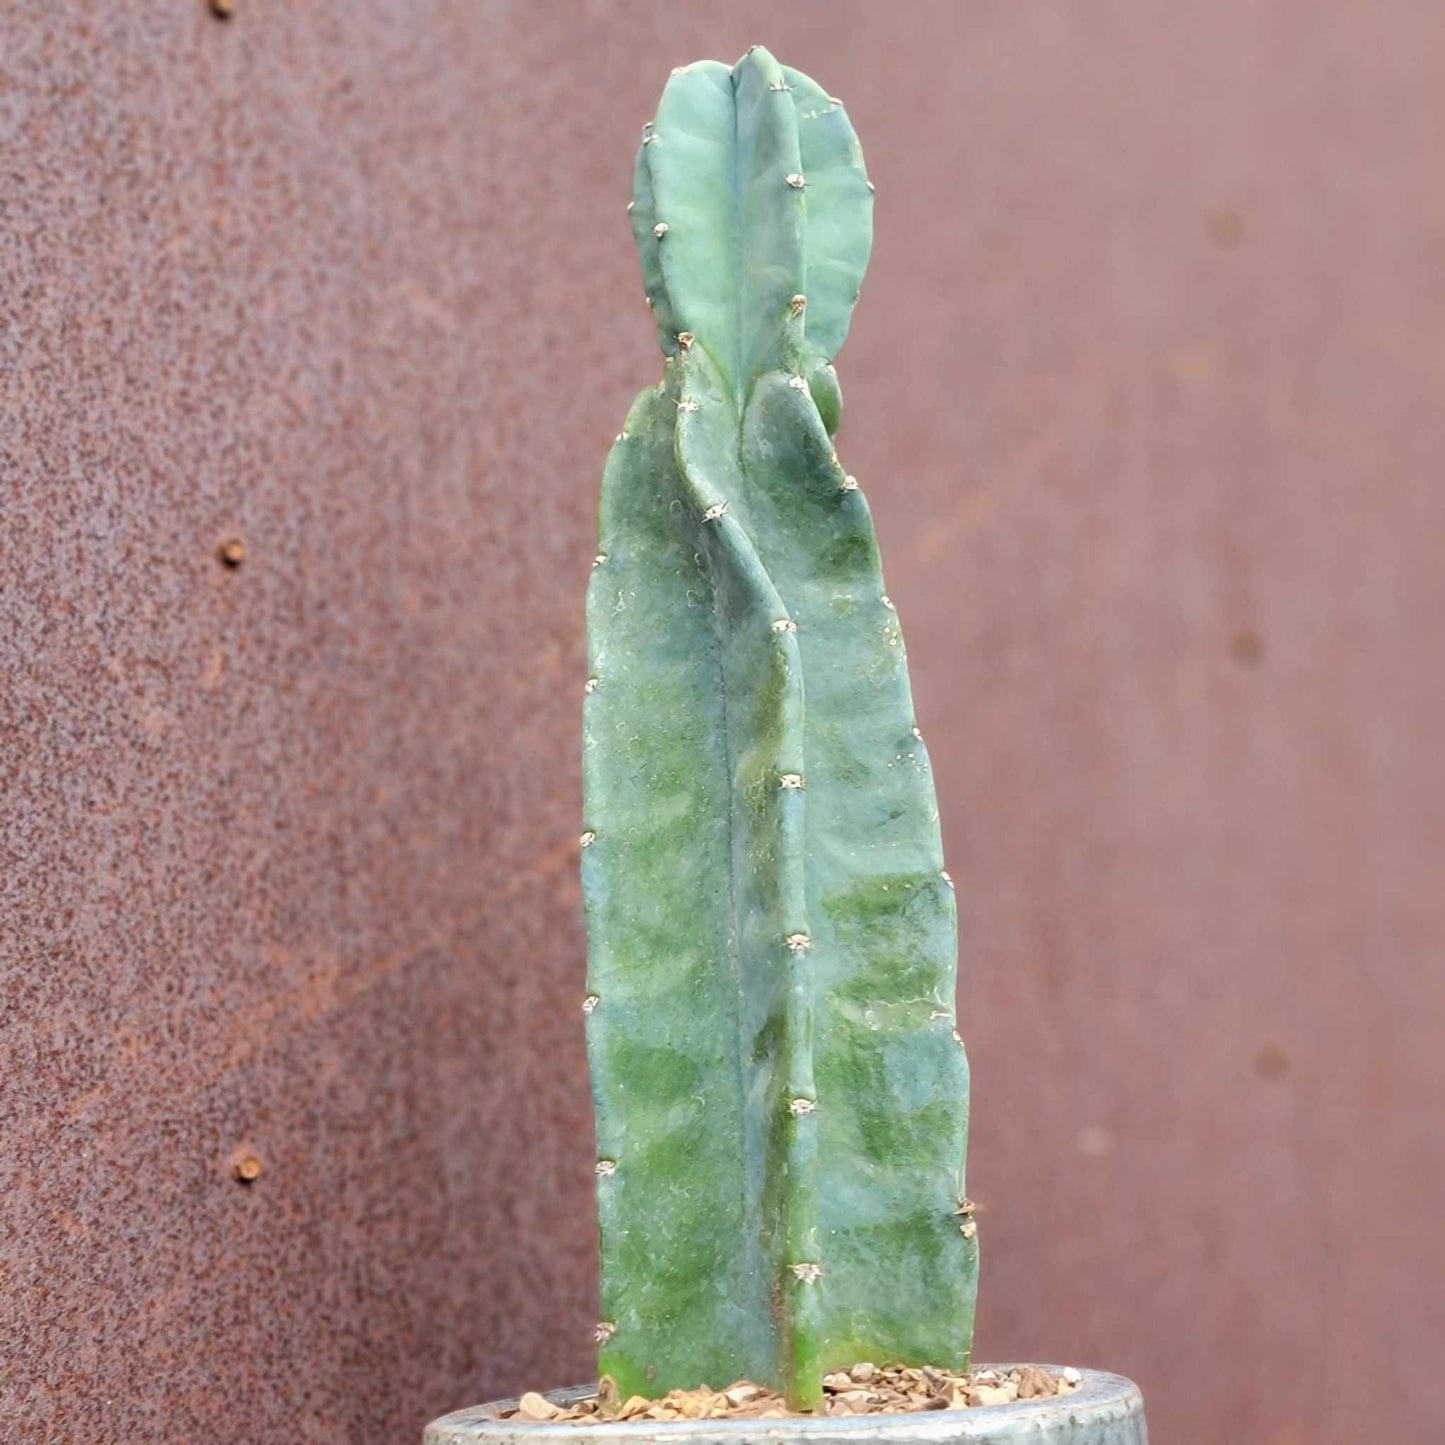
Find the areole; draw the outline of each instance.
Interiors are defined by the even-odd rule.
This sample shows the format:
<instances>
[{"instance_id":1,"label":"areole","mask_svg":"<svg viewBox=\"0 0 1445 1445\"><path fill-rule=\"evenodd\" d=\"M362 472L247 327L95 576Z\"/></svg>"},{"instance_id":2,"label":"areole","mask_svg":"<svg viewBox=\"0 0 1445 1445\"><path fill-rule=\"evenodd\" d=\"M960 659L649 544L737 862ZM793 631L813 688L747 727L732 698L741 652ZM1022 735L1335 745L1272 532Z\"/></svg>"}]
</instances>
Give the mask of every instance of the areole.
<instances>
[{"instance_id":1,"label":"areole","mask_svg":"<svg viewBox=\"0 0 1445 1445\"><path fill-rule=\"evenodd\" d=\"M581 1445L594 1439L613 1445L769 1445L864 1445L864 1441L887 1445L1025 1445L1148 1445L1142 1396L1133 1382L1112 1373L1084 1370L1081 1385L1068 1395L967 1409L850 1416L792 1416L771 1420L747 1419L583 1424L521 1421L501 1418L502 1412L517 1408L517 1400L499 1401L459 1411L434 1421L425 1432L424 1445ZM547 1398L561 1406L592 1394L595 1386L549 1391Z\"/></svg>"}]
</instances>

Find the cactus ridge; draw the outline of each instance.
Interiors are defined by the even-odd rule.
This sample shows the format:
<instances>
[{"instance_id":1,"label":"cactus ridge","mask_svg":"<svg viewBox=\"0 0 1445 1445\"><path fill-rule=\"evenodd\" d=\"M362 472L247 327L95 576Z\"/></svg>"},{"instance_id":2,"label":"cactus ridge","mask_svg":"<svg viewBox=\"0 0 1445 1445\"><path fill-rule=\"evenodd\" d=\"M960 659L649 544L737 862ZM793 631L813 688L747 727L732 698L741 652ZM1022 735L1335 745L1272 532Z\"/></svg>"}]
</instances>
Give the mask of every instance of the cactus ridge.
<instances>
[{"instance_id":1,"label":"cactus ridge","mask_svg":"<svg viewBox=\"0 0 1445 1445\"><path fill-rule=\"evenodd\" d=\"M645 285L667 360L662 383L640 394L604 468L598 561L588 593L589 680L584 701L584 894L590 946L586 1024L597 1120L602 1284L600 1367L626 1395L749 1377L782 1385L798 1407L818 1402L823 1371L867 1358L962 1367L970 1350L977 1244L958 1216L967 1121L967 1065L952 1024L956 926L926 752L914 726L901 635L884 589L868 507L832 449L840 402L832 361L846 334L871 244L871 191L847 114L814 83L757 47L732 68L706 61L674 73L639 150L631 215Z\"/></svg>"}]
</instances>

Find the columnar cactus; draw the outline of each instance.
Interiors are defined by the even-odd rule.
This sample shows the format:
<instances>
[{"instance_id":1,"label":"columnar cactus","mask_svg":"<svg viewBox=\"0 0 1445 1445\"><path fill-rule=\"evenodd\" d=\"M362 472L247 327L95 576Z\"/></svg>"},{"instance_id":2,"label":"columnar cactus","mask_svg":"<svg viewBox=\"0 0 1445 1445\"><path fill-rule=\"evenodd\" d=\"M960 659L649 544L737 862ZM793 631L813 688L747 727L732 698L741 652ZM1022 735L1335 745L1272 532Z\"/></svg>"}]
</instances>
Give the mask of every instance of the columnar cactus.
<instances>
[{"instance_id":1,"label":"columnar cactus","mask_svg":"<svg viewBox=\"0 0 1445 1445\"><path fill-rule=\"evenodd\" d=\"M956 911L942 856L931 770L913 715L898 619L884 590L867 503L832 446L841 403L834 369L871 246L871 189L846 112L812 81L756 47L732 68L706 61L675 71L639 149L631 217L666 362L662 382L637 398L606 464L588 615L590 669L585 698L583 878L589 942L588 1040L596 1109L602 1278L600 1368L625 1396L745 1378L781 1385L799 1409L819 1401L822 1373L866 1359L966 1368L971 1339L977 1244L963 1186L968 1074L954 1019Z\"/></svg>"}]
</instances>

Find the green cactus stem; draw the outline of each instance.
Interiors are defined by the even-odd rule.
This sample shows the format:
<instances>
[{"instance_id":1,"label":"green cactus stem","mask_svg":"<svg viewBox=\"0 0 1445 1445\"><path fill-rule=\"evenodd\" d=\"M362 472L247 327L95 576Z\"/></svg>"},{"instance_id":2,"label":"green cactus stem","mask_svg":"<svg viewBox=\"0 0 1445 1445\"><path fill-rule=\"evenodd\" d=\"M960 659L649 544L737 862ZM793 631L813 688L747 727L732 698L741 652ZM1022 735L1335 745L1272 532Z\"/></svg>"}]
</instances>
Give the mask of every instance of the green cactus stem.
<instances>
[{"instance_id":1,"label":"green cactus stem","mask_svg":"<svg viewBox=\"0 0 1445 1445\"><path fill-rule=\"evenodd\" d=\"M585 829L582 868L589 946L587 1033L596 1109L602 1281L599 1366L625 1396L749 1378L782 1386L795 1408L818 1403L823 1372L866 1360L967 1367L978 1256L963 1185L969 1074L954 1022L956 919L928 758L914 721L899 623L884 590L869 508L832 448L841 402L832 362L844 340L870 249L872 192L847 114L812 81L755 47L733 68L707 61L675 71L640 147L631 217L666 363L662 382L639 396L605 466L599 548L588 596L590 667L584 706Z\"/></svg>"}]
</instances>

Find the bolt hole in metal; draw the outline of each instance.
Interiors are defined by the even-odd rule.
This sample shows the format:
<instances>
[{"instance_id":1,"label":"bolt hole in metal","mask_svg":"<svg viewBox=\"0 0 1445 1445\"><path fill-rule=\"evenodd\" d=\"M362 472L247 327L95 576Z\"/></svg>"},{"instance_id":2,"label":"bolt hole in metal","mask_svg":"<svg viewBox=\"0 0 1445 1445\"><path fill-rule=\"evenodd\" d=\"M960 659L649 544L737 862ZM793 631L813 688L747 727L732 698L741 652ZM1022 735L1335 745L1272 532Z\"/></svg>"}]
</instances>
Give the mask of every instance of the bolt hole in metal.
<instances>
[{"instance_id":1,"label":"bolt hole in metal","mask_svg":"<svg viewBox=\"0 0 1445 1445\"><path fill-rule=\"evenodd\" d=\"M230 1172L235 1181L247 1187L260 1179L264 1171L264 1163L260 1156L252 1149L244 1148L239 1150L233 1155Z\"/></svg>"}]
</instances>

